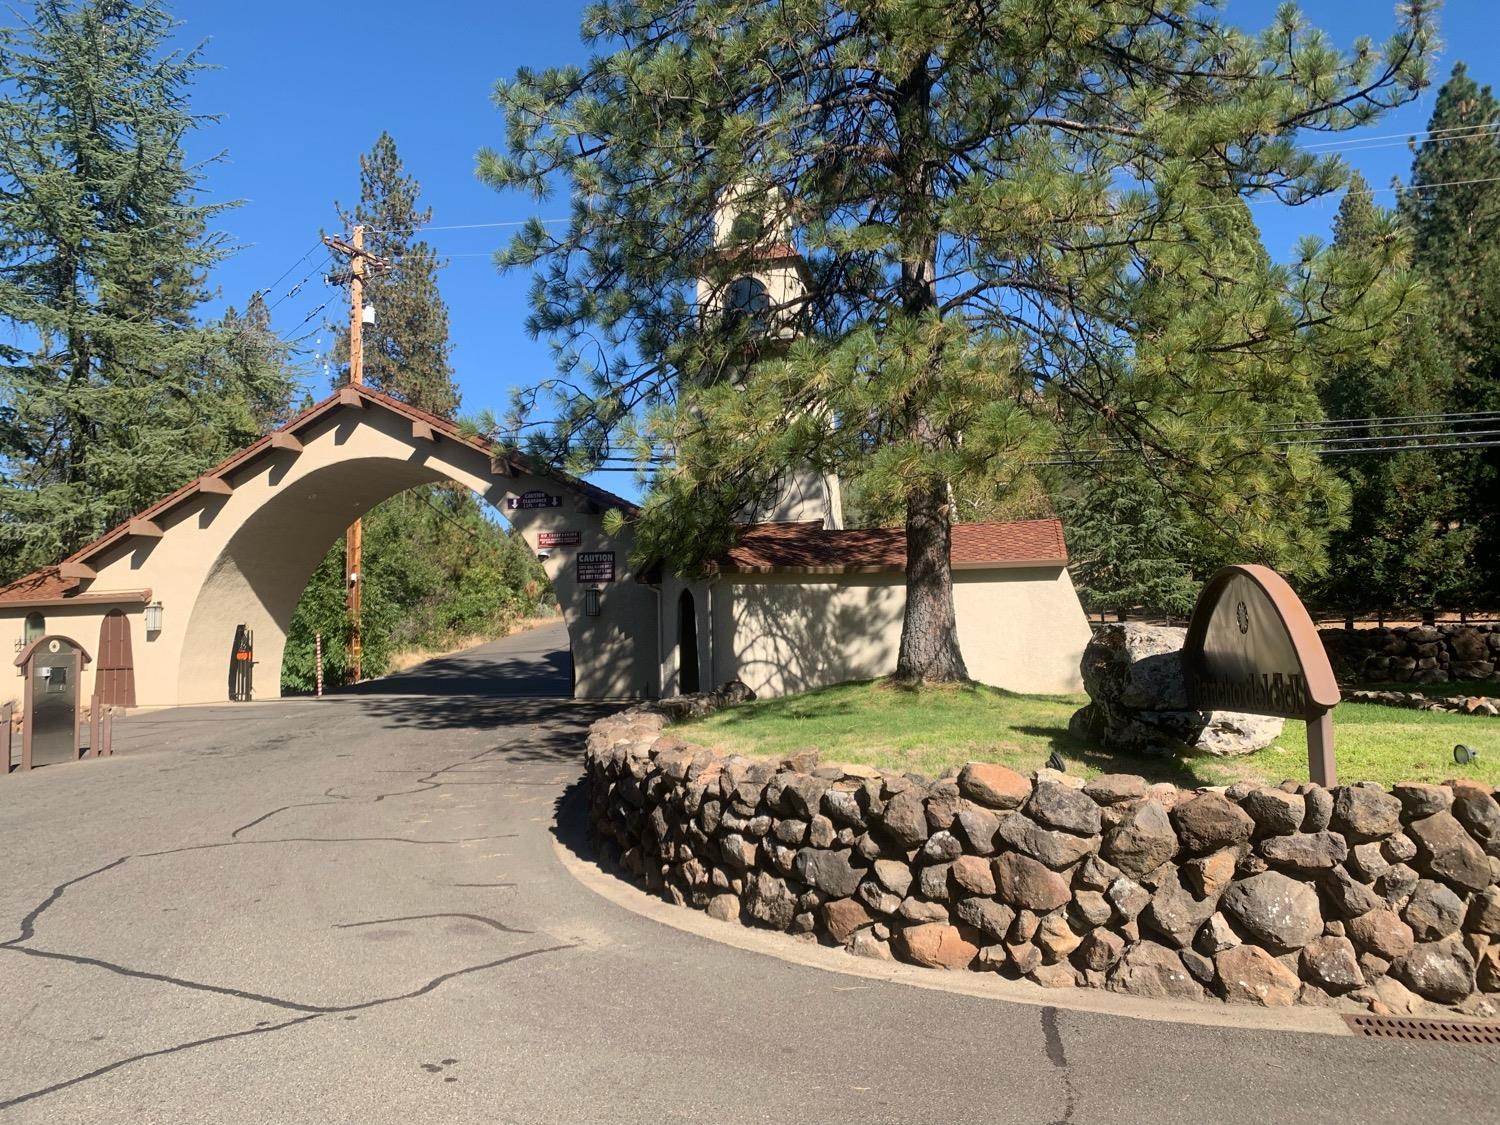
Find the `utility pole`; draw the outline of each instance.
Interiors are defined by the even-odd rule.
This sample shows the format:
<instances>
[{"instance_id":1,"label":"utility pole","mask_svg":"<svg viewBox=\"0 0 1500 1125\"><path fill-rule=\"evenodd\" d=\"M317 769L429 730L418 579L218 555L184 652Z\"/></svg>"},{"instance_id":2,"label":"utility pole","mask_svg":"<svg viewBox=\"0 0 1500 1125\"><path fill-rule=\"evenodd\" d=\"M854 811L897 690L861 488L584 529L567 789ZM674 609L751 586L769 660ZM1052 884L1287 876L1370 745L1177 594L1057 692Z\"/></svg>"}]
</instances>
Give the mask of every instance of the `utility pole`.
<instances>
[{"instance_id":1,"label":"utility pole","mask_svg":"<svg viewBox=\"0 0 1500 1125\"><path fill-rule=\"evenodd\" d=\"M376 270L389 268L388 262L364 250L364 225L354 225L348 242L324 235L323 242L336 253L349 258L350 268L347 274L334 276L333 281L348 281L350 288L349 361L350 383L356 386L363 385L362 331L364 314L363 290L367 267ZM346 605L350 623L349 678L352 683L362 679L362 520L357 519L346 530Z\"/></svg>"}]
</instances>

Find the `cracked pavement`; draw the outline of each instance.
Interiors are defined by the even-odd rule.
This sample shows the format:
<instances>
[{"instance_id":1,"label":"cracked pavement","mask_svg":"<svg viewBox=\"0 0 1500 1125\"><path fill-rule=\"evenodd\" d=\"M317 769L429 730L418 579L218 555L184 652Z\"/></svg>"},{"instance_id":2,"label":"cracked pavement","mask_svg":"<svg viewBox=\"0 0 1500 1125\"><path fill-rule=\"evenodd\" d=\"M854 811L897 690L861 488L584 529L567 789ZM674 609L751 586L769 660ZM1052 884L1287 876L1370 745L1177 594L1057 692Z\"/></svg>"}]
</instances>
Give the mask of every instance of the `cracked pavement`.
<instances>
[{"instance_id":1,"label":"cracked pavement","mask_svg":"<svg viewBox=\"0 0 1500 1125\"><path fill-rule=\"evenodd\" d=\"M292 1122L1021 1121L1495 1120L1500 1094L1497 1048L1463 1048L1161 1023L922 990L790 964L660 925L601 898L569 876L553 845L581 849L580 732L608 707L554 698L566 690L565 633L551 625L331 698L173 710L132 716L118 724L116 756L0 780L0 1122Z\"/></svg>"}]
</instances>

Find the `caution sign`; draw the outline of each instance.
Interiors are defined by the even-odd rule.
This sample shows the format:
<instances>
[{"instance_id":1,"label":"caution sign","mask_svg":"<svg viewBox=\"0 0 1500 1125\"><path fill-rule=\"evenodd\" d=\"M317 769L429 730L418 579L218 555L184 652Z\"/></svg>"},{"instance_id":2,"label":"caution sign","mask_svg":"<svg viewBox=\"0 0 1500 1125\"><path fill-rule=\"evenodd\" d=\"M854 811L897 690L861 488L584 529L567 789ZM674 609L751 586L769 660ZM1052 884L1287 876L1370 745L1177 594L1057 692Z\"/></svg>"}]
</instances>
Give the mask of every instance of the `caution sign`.
<instances>
[{"instance_id":1,"label":"caution sign","mask_svg":"<svg viewBox=\"0 0 1500 1125\"><path fill-rule=\"evenodd\" d=\"M577 570L577 582L584 583L612 582L616 579L615 552L581 552L576 556Z\"/></svg>"}]
</instances>

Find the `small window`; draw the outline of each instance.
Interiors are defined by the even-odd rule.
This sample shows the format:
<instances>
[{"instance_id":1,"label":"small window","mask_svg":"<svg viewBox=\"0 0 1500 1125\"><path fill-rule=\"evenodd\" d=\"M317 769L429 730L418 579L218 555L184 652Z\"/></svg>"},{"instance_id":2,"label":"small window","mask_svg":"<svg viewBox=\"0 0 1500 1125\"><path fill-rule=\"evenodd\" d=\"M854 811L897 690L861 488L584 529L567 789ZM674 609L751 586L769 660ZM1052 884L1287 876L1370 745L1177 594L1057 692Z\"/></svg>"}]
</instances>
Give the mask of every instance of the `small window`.
<instances>
[{"instance_id":1,"label":"small window","mask_svg":"<svg viewBox=\"0 0 1500 1125\"><path fill-rule=\"evenodd\" d=\"M24 641L28 644L45 635L46 629L45 617L40 613L34 612L27 615L24 625Z\"/></svg>"},{"instance_id":2,"label":"small window","mask_svg":"<svg viewBox=\"0 0 1500 1125\"><path fill-rule=\"evenodd\" d=\"M46 676L46 693L61 693L66 690L68 682L67 672L68 668L64 665L57 665L44 670L50 674Z\"/></svg>"},{"instance_id":3,"label":"small window","mask_svg":"<svg viewBox=\"0 0 1500 1125\"><path fill-rule=\"evenodd\" d=\"M735 280L729 288L727 305L731 320L737 324L741 318L748 318L751 330L765 331L770 302L768 290L764 283L753 277L742 277Z\"/></svg>"}]
</instances>

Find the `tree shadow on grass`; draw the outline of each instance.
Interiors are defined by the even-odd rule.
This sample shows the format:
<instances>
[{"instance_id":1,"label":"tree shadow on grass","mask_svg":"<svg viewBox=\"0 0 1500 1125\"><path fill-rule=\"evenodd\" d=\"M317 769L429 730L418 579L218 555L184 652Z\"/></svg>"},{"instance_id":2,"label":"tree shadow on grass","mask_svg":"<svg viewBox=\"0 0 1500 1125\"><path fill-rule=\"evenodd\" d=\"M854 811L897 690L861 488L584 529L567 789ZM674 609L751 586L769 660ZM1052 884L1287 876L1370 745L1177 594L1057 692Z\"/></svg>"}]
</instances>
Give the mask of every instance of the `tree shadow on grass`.
<instances>
[{"instance_id":1,"label":"tree shadow on grass","mask_svg":"<svg viewBox=\"0 0 1500 1125\"><path fill-rule=\"evenodd\" d=\"M1075 738L1064 728L1033 726L1016 726L1018 732L1046 739L1051 749L1060 755L1066 763L1105 773L1136 774L1153 783L1167 782L1182 788L1195 788L1205 783L1187 764L1171 755L1142 755L1108 751Z\"/></svg>"}]
</instances>

